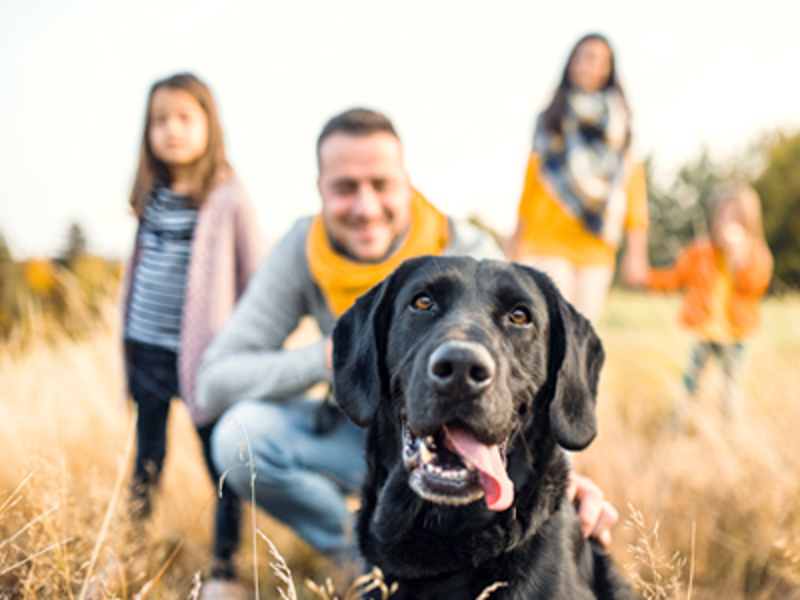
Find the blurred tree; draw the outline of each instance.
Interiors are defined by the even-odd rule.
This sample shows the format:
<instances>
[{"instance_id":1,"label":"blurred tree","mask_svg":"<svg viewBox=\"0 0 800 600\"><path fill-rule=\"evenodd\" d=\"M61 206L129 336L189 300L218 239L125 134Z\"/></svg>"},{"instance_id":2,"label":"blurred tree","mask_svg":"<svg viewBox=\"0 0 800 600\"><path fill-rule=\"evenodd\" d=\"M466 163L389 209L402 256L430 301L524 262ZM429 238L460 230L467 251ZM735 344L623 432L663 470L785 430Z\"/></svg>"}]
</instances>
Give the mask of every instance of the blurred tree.
<instances>
[{"instance_id":1,"label":"blurred tree","mask_svg":"<svg viewBox=\"0 0 800 600\"><path fill-rule=\"evenodd\" d=\"M12 256L4 236L0 232L0 336L6 336L17 314L16 291L18 281L18 268Z\"/></svg>"},{"instance_id":2,"label":"blurred tree","mask_svg":"<svg viewBox=\"0 0 800 600\"><path fill-rule=\"evenodd\" d=\"M65 246L56 259L35 258L19 261L14 259L2 234L0 232L0 343L20 348L35 340L59 341L64 335L75 336L82 334L104 319L116 296L120 275L120 265L118 261L91 255L86 251L87 243L86 236L80 224L72 223L68 230Z\"/></svg>"},{"instance_id":3,"label":"blurred tree","mask_svg":"<svg viewBox=\"0 0 800 600\"><path fill-rule=\"evenodd\" d=\"M65 246L57 255L56 260L59 263L69 267L74 260L85 254L88 246L87 237L83 228L78 222L73 221L69 226L67 232Z\"/></svg>"},{"instance_id":4,"label":"blurred tree","mask_svg":"<svg viewBox=\"0 0 800 600\"><path fill-rule=\"evenodd\" d=\"M760 196L763 206L765 236L775 259L775 267L774 276L779 285L784 284L795 289L800 289L800 132L789 135L785 134L776 134L765 140L763 147L765 162L764 168L752 184Z\"/></svg>"},{"instance_id":5,"label":"blurred tree","mask_svg":"<svg viewBox=\"0 0 800 600\"><path fill-rule=\"evenodd\" d=\"M3 234L0 231L0 264L4 264L7 262L12 261L11 253L7 243Z\"/></svg>"},{"instance_id":6,"label":"blurred tree","mask_svg":"<svg viewBox=\"0 0 800 600\"><path fill-rule=\"evenodd\" d=\"M664 266L674 261L680 251L690 240L707 233L707 210L714 191L722 182L727 180L725 169L713 162L705 148L699 157L683 165L667 186L658 185L653 175L655 165L651 156L645 160L650 226L648 234L648 250L651 263L655 266Z\"/></svg>"}]
</instances>

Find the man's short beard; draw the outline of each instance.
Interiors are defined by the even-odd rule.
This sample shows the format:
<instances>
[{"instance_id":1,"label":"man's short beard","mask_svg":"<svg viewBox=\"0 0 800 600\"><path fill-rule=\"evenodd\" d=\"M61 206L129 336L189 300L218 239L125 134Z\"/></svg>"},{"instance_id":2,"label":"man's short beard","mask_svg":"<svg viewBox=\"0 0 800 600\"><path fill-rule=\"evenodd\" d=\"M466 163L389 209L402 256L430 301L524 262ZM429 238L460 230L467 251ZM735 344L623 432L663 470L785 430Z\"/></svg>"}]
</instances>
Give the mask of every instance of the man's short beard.
<instances>
[{"instance_id":1,"label":"man's short beard","mask_svg":"<svg viewBox=\"0 0 800 600\"><path fill-rule=\"evenodd\" d=\"M389 258L401 245L407 239L407 235L410 229L410 225L401 232L395 236L386 252L378 258L365 260L365 259L355 256L342 244L331 236L329 229L326 224L325 228L328 239L334 251L354 262L368 264L378 264L383 262Z\"/></svg>"}]
</instances>

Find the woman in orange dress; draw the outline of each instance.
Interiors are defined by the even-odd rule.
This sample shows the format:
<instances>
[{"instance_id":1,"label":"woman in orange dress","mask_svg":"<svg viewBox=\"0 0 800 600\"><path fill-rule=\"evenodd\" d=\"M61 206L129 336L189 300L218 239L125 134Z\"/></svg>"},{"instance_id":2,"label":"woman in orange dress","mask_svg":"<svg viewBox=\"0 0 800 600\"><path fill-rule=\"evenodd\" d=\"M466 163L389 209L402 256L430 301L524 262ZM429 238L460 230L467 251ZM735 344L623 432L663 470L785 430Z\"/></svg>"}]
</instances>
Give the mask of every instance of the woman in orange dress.
<instances>
[{"instance_id":1,"label":"woman in orange dress","mask_svg":"<svg viewBox=\"0 0 800 600\"><path fill-rule=\"evenodd\" d=\"M614 274L617 250L624 236L626 250L621 264L623 280L632 284L642 284L647 272L646 237L648 222L646 189L643 165L632 156L629 110L615 70L613 53L607 38L591 33L578 41L567 62L561 81L550 104L538 117L519 210L517 229L509 245L509 258L544 271L552 278L566 299L593 322L599 316Z\"/></svg>"}]
</instances>

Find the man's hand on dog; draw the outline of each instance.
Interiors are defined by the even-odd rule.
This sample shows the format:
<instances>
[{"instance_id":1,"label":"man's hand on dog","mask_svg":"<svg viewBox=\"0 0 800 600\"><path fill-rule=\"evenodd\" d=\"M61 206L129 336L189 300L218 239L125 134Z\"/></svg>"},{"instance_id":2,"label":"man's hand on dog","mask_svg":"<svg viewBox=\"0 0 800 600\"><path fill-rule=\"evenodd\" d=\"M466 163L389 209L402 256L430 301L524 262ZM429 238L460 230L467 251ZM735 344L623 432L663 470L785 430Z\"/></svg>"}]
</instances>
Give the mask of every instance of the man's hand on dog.
<instances>
[{"instance_id":1,"label":"man's hand on dog","mask_svg":"<svg viewBox=\"0 0 800 600\"><path fill-rule=\"evenodd\" d=\"M570 482L567 493L569 500L577 503L577 508L583 532L585 537L597 539L603 546L608 547L612 542L611 529L618 520L619 515L616 509L605 499L602 490L590 479L573 472L570 477Z\"/></svg>"}]
</instances>

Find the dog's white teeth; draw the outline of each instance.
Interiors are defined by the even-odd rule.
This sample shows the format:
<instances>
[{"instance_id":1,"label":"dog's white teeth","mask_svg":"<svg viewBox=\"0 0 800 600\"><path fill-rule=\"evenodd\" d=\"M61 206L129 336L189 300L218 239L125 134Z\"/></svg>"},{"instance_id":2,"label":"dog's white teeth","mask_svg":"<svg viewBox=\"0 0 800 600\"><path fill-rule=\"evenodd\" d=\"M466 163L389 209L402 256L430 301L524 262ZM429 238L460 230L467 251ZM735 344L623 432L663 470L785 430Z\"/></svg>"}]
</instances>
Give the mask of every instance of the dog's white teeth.
<instances>
[{"instance_id":1,"label":"dog's white teeth","mask_svg":"<svg viewBox=\"0 0 800 600\"><path fill-rule=\"evenodd\" d=\"M431 462L434 458L433 454L424 443L419 445L419 449L421 461L424 466Z\"/></svg>"},{"instance_id":2,"label":"dog's white teeth","mask_svg":"<svg viewBox=\"0 0 800 600\"><path fill-rule=\"evenodd\" d=\"M424 471L429 474L450 481L462 481L468 478L470 473L467 469L452 469L444 468L433 463L425 463L423 466Z\"/></svg>"},{"instance_id":3,"label":"dog's white teeth","mask_svg":"<svg viewBox=\"0 0 800 600\"><path fill-rule=\"evenodd\" d=\"M465 458L461 456L461 461L463 462L466 467L467 471L475 471L475 469L474 465Z\"/></svg>"},{"instance_id":4,"label":"dog's white teeth","mask_svg":"<svg viewBox=\"0 0 800 600\"><path fill-rule=\"evenodd\" d=\"M443 471L442 475L445 479L452 480L462 480L466 478L468 473L466 469L461 469L457 470L451 470Z\"/></svg>"}]
</instances>

